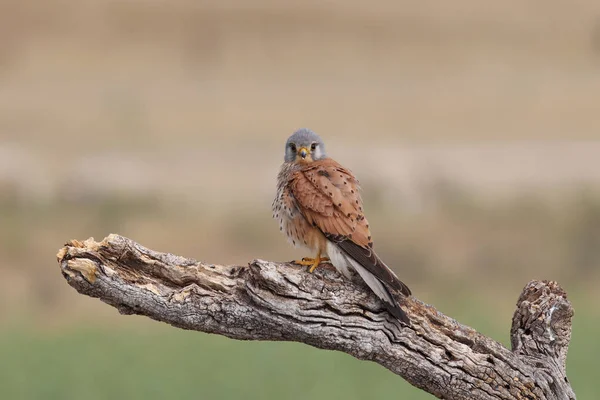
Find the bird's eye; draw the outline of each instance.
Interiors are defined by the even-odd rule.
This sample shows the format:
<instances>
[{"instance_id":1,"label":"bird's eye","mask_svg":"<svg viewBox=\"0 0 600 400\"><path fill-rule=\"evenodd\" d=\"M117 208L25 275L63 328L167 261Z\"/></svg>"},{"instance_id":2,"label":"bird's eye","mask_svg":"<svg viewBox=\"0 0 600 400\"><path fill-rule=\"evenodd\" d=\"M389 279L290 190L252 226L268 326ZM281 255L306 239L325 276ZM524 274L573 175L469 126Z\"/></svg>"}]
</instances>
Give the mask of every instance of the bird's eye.
<instances>
[{"instance_id":1,"label":"bird's eye","mask_svg":"<svg viewBox=\"0 0 600 400\"><path fill-rule=\"evenodd\" d=\"M317 145L316 143L312 143L311 146L311 151L314 151L316 149Z\"/></svg>"},{"instance_id":2,"label":"bird's eye","mask_svg":"<svg viewBox=\"0 0 600 400\"><path fill-rule=\"evenodd\" d=\"M290 148L294 153L296 150L296 145L294 143L290 143L289 148L290 146Z\"/></svg>"}]
</instances>

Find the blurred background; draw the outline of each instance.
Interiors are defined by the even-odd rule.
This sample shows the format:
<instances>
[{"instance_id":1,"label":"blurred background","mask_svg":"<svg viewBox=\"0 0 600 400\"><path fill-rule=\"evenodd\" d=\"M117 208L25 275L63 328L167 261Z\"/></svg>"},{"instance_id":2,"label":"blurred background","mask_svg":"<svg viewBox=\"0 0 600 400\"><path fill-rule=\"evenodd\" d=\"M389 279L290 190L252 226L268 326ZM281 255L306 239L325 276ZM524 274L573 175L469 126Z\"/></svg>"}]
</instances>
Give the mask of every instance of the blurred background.
<instances>
[{"instance_id":1,"label":"blurred background","mask_svg":"<svg viewBox=\"0 0 600 400\"><path fill-rule=\"evenodd\" d=\"M481 2L473 0L404 2L400 1L330 1L42 0L0 0L0 397L7 399L230 399L431 398L378 365L299 344L242 342L177 329L139 317L123 316L99 301L78 295L62 278L54 256L67 240L121 234L152 248L215 263L245 264L254 258L290 260L303 255L290 247L272 218L270 208L285 140L296 128L310 127L323 137L332 156L359 176L377 250L421 299L508 346L512 312L522 288L531 279L556 279L567 291L576 311L567 373L581 399L596 397L600 326L600 79L600 2L590 0Z\"/></svg>"}]
</instances>

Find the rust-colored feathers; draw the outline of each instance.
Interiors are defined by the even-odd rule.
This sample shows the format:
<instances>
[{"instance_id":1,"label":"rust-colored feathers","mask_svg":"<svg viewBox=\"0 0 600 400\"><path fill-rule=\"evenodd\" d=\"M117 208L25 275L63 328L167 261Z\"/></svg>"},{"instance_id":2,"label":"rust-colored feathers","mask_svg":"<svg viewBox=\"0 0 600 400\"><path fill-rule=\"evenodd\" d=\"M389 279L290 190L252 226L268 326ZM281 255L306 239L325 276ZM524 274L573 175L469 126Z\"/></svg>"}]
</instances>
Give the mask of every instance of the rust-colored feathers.
<instances>
[{"instance_id":1,"label":"rust-colored feathers","mask_svg":"<svg viewBox=\"0 0 600 400\"><path fill-rule=\"evenodd\" d=\"M338 244L344 251L381 280L407 296L411 294L410 289L396 277L394 273L381 261L373 250L373 243L368 222L363 212L363 207L358 180L350 172L332 159L328 158L323 160L312 162L294 173L291 178L289 187L293 196L296 200L301 212L310 224L320 229L326 238Z\"/></svg>"},{"instance_id":2,"label":"rust-colored feathers","mask_svg":"<svg viewBox=\"0 0 600 400\"><path fill-rule=\"evenodd\" d=\"M291 191L306 219L326 233L351 238L358 244L362 246L368 246L370 242L370 235L368 225L362 211L362 201L359 194L357 181L348 171L331 159L316 161L297 171L292 175L289 186Z\"/></svg>"}]
</instances>

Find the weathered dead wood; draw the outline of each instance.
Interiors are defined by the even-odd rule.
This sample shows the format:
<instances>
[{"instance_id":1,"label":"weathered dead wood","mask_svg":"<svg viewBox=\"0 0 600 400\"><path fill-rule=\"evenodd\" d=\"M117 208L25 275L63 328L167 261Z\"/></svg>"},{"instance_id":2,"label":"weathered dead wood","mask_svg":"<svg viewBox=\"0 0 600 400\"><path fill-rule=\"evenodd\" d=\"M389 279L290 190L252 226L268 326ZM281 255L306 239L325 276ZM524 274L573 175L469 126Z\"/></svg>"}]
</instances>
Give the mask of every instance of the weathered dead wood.
<instances>
[{"instance_id":1,"label":"weathered dead wood","mask_svg":"<svg viewBox=\"0 0 600 400\"><path fill-rule=\"evenodd\" d=\"M111 235L99 243L91 239L84 242L72 241L57 253L61 270L68 283L80 293L97 298L115 307L123 314L138 314L182 328L217 334L240 340L265 340L302 342L318 348L342 351L362 360L371 360L401 376L413 385L444 399L576 399L566 376L565 361L571 334L572 307L563 290L554 282L531 281L525 288L518 301L511 332L513 351L440 313L434 308L414 298L406 299L402 304L412 321L412 327L403 327L385 311L380 302L357 282L347 282L332 268L320 267L312 274L294 265L256 260L245 266L212 265L166 253L154 252L122 236Z\"/></svg>"}]
</instances>

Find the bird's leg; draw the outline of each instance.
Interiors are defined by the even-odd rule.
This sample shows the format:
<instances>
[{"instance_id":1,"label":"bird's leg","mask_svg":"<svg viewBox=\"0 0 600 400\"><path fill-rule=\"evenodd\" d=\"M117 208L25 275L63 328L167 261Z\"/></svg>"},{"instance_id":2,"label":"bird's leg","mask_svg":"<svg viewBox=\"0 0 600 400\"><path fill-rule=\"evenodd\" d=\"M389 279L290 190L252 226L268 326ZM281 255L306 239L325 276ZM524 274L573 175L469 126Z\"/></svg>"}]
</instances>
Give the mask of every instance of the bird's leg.
<instances>
[{"instance_id":1,"label":"bird's leg","mask_svg":"<svg viewBox=\"0 0 600 400\"><path fill-rule=\"evenodd\" d=\"M297 260L293 262L299 265L306 266L310 266L309 273L312 273L321 263L322 262L330 261L330 259L326 257L320 257L321 255L321 254L320 250L315 258L310 258L306 257L301 260Z\"/></svg>"}]
</instances>

